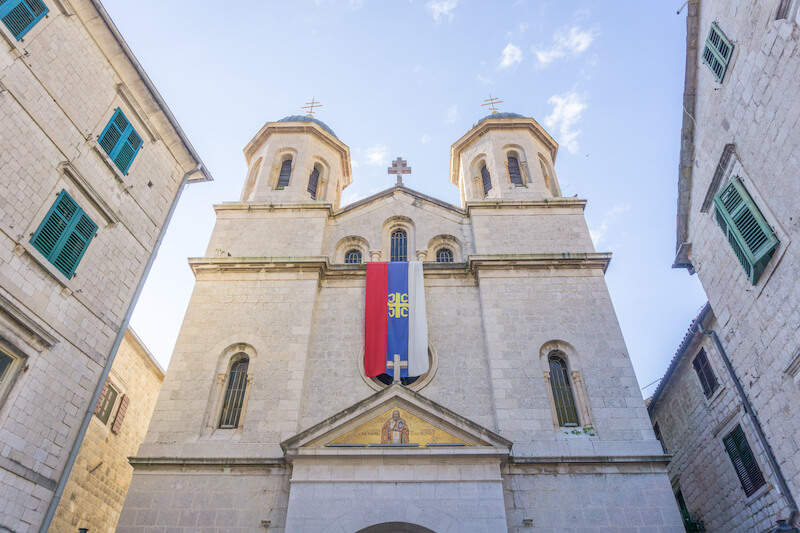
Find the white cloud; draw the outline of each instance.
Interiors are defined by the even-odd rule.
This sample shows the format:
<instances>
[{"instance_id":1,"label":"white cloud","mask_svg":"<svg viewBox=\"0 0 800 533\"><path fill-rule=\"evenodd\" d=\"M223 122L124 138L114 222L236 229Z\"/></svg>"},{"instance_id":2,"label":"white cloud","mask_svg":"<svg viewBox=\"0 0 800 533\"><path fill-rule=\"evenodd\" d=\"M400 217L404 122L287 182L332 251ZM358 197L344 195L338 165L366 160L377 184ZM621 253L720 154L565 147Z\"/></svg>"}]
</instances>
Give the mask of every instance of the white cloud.
<instances>
[{"instance_id":1,"label":"white cloud","mask_svg":"<svg viewBox=\"0 0 800 533\"><path fill-rule=\"evenodd\" d=\"M596 246L600 243L606 241L606 237L609 224L619 214L630 211L632 205L628 203L622 203L616 205L609 210L601 222L600 227L595 230L590 230L590 236L593 242L594 246Z\"/></svg>"},{"instance_id":2,"label":"white cloud","mask_svg":"<svg viewBox=\"0 0 800 533\"><path fill-rule=\"evenodd\" d=\"M557 140L561 145L566 147L569 152L575 154L578 150L578 144L577 140L580 130L575 129L576 124L580 121L583 112L587 107L586 98L578 94L573 90L560 95L553 95L548 99L548 103L553 106L553 112L544 119L546 127L558 129Z\"/></svg>"},{"instance_id":3,"label":"white cloud","mask_svg":"<svg viewBox=\"0 0 800 533\"><path fill-rule=\"evenodd\" d=\"M459 116L458 108L455 104L447 109L446 116L446 123L455 123Z\"/></svg>"},{"instance_id":4,"label":"white cloud","mask_svg":"<svg viewBox=\"0 0 800 533\"><path fill-rule=\"evenodd\" d=\"M431 141L432 139L432 137L431 136L427 134L423 134L420 140L421 142L421 143L425 144Z\"/></svg>"},{"instance_id":5,"label":"white cloud","mask_svg":"<svg viewBox=\"0 0 800 533\"><path fill-rule=\"evenodd\" d=\"M431 0L427 2L426 7L431 13L436 23L440 23L442 19L446 18L450 23L453 19L454 15L453 11L458 4L459 0Z\"/></svg>"},{"instance_id":6,"label":"white cloud","mask_svg":"<svg viewBox=\"0 0 800 533\"><path fill-rule=\"evenodd\" d=\"M493 83L491 79L485 77L479 74L477 77L478 81L485 85L489 85Z\"/></svg>"},{"instance_id":7,"label":"white cloud","mask_svg":"<svg viewBox=\"0 0 800 533\"><path fill-rule=\"evenodd\" d=\"M366 0L349 0L349 7L354 10L360 9L364 4Z\"/></svg>"},{"instance_id":8,"label":"white cloud","mask_svg":"<svg viewBox=\"0 0 800 533\"><path fill-rule=\"evenodd\" d=\"M519 47L511 43L509 43L502 52L502 59L497 69L506 69L516 64L519 64L522 60L522 52Z\"/></svg>"},{"instance_id":9,"label":"white cloud","mask_svg":"<svg viewBox=\"0 0 800 533\"><path fill-rule=\"evenodd\" d=\"M544 68L548 66L557 59L576 56L587 50L597 36L595 30L583 30L578 26L574 26L566 31L562 30L557 31L554 35L552 45L548 48L540 48L534 47L532 50L538 59L540 68Z\"/></svg>"},{"instance_id":10,"label":"white cloud","mask_svg":"<svg viewBox=\"0 0 800 533\"><path fill-rule=\"evenodd\" d=\"M377 144L366 149L364 155L365 156L366 164L379 166L382 165L388 165L388 149L385 145Z\"/></svg>"}]
</instances>

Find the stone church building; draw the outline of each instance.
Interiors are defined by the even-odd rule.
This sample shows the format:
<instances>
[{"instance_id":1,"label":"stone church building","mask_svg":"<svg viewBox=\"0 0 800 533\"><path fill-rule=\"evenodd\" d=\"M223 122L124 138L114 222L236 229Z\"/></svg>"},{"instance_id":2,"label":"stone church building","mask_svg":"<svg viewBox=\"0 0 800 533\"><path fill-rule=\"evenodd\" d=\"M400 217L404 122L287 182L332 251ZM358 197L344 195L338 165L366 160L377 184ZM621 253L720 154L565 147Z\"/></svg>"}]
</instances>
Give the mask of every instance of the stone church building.
<instances>
[{"instance_id":1,"label":"stone church building","mask_svg":"<svg viewBox=\"0 0 800 533\"><path fill-rule=\"evenodd\" d=\"M554 169L558 145L534 119L505 112L484 117L451 146L450 180L460 191L460 207L398 185L350 205L340 206L341 192L353 181L349 149L324 122L298 115L264 125L244 150L249 169L240 201L216 205L217 222L205 257L189 259L197 281L148 433L133 462L135 474L120 518L119 531L334 531L338 532L597 531L679 532L684 530L666 471L667 458L654 436L604 279L611 254L595 252L583 214L586 200L562 197ZM423 260L430 368L425 375L399 383L365 377L363 369L365 262Z\"/></svg>"}]
</instances>

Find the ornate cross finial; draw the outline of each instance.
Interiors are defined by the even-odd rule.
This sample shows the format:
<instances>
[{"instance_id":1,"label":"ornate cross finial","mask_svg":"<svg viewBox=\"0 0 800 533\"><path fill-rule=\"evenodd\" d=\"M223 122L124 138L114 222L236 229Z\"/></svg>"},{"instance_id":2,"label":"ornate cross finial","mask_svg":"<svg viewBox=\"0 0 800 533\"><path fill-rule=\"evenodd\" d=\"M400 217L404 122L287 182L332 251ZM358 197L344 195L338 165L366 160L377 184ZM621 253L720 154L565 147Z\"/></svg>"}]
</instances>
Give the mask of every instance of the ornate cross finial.
<instances>
[{"instance_id":1,"label":"ornate cross finial","mask_svg":"<svg viewBox=\"0 0 800 533\"><path fill-rule=\"evenodd\" d=\"M481 106L489 106L491 110L492 114L494 114L498 112L497 107L496 109L495 104L502 103L504 102L496 98L493 98L490 93L489 95L489 99L484 100L485 103L481 104Z\"/></svg>"},{"instance_id":2,"label":"ornate cross finial","mask_svg":"<svg viewBox=\"0 0 800 533\"><path fill-rule=\"evenodd\" d=\"M412 168L407 166L407 161L402 159L403 158L399 157L394 161L392 163L392 167L387 168L388 174L397 174L397 179L396 186L400 186L403 185L402 176L404 174L411 174Z\"/></svg>"},{"instance_id":3,"label":"ornate cross finial","mask_svg":"<svg viewBox=\"0 0 800 533\"><path fill-rule=\"evenodd\" d=\"M312 97L312 101L311 102L307 102L305 106L301 106L301 109L308 109L307 116L309 117L313 117L314 109L314 107L321 107L324 105L318 102Z\"/></svg>"}]
</instances>

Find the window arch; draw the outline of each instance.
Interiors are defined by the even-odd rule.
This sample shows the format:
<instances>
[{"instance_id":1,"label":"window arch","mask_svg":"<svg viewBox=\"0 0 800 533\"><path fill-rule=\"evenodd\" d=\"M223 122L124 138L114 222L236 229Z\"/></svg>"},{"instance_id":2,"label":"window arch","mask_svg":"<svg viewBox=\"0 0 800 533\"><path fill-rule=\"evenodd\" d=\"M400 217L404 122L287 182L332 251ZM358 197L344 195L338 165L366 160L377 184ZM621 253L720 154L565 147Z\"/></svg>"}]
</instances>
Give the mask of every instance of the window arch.
<instances>
[{"instance_id":1,"label":"window arch","mask_svg":"<svg viewBox=\"0 0 800 533\"><path fill-rule=\"evenodd\" d=\"M507 156L507 165L509 176L511 183L517 186L523 186L524 184L521 171L519 157L517 152L509 152Z\"/></svg>"},{"instance_id":2,"label":"window arch","mask_svg":"<svg viewBox=\"0 0 800 533\"><path fill-rule=\"evenodd\" d=\"M394 262L399 261L408 261L408 240L406 231L403 229L395 229L391 234L390 261Z\"/></svg>"},{"instance_id":3,"label":"window arch","mask_svg":"<svg viewBox=\"0 0 800 533\"><path fill-rule=\"evenodd\" d=\"M358 264L362 263L362 252L357 249L352 249L346 252L344 260L345 264Z\"/></svg>"},{"instance_id":4,"label":"window arch","mask_svg":"<svg viewBox=\"0 0 800 533\"><path fill-rule=\"evenodd\" d=\"M436 253L436 262L441 263L453 263L453 252L448 248L440 248Z\"/></svg>"},{"instance_id":5,"label":"window arch","mask_svg":"<svg viewBox=\"0 0 800 533\"><path fill-rule=\"evenodd\" d=\"M551 352L548 357L550 372L550 383L557 417L559 426L564 427L575 427L580 425L576 404L567 364L563 356L560 352Z\"/></svg>"},{"instance_id":6,"label":"window arch","mask_svg":"<svg viewBox=\"0 0 800 533\"><path fill-rule=\"evenodd\" d=\"M292 165L293 159L290 155L282 161L281 165L277 184L277 188L284 188L288 186L290 180L292 169Z\"/></svg>"},{"instance_id":7,"label":"window arch","mask_svg":"<svg viewBox=\"0 0 800 533\"><path fill-rule=\"evenodd\" d=\"M438 354L435 347L428 341L428 358L429 366L428 371L418 377L406 378L401 378L401 384L411 390L418 391L427 386L433 380L438 369ZM372 389L377 391L382 390L391 385L393 378L387 374L382 374L376 377L366 377L364 369L364 349L362 345L362 348L358 354L358 361L359 373L366 384Z\"/></svg>"},{"instance_id":8,"label":"window arch","mask_svg":"<svg viewBox=\"0 0 800 533\"><path fill-rule=\"evenodd\" d=\"M562 340L550 340L541 346L539 354L546 389L551 411L554 429L582 426L584 429L592 427L592 418L587 391L581 371L581 359L579 354L572 345Z\"/></svg>"},{"instance_id":9,"label":"window arch","mask_svg":"<svg viewBox=\"0 0 800 533\"><path fill-rule=\"evenodd\" d=\"M488 195L488 194L492 187L491 177L485 162L480 163L480 171L482 183L483 188L484 196Z\"/></svg>"},{"instance_id":10,"label":"window arch","mask_svg":"<svg viewBox=\"0 0 800 533\"><path fill-rule=\"evenodd\" d=\"M218 428L238 428L240 424L241 416L244 405L248 379L247 372L249 364L249 359L245 353L238 353L234 357L228 376L227 383L223 400Z\"/></svg>"},{"instance_id":11,"label":"window arch","mask_svg":"<svg viewBox=\"0 0 800 533\"><path fill-rule=\"evenodd\" d=\"M247 202L251 200L251 196L254 190L255 186L262 163L262 158L258 158L257 160L251 167L244 190L242 194L241 201Z\"/></svg>"}]
</instances>

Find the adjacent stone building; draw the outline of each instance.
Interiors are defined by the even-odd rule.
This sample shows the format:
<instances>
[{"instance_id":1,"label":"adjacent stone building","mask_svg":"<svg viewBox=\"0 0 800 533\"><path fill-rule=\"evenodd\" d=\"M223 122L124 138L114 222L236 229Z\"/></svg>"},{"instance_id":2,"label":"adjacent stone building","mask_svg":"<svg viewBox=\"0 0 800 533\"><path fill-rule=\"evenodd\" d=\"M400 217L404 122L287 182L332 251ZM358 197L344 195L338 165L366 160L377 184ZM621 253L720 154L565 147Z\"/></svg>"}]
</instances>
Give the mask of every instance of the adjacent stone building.
<instances>
[{"instance_id":1,"label":"adjacent stone building","mask_svg":"<svg viewBox=\"0 0 800 533\"><path fill-rule=\"evenodd\" d=\"M74 532L84 527L90 532L105 533L114 532L133 472L128 458L134 455L144 438L164 376L164 371L132 329L128 328L113 363L107 383L84 439L51 526L52 531Z\"/></svg>"},{"instance_id":2,"label":"adjacent stone building","mask_svg":"<svg viewBox=\"0 0 800 533\"><path fill-rule=\"evenodd\" d=\"M740 401L749 402L763 429L763 438L756 438L756 429L743 422L744 436L757 453L767 453L774 458L774 470L760 463L766 477L782 497L771 503L773 491L746 497L743 505L709 507L707 503L725 489L731 461L724 454L713 461L714 470L693 471L713 464L680 463L680 486L685 478L703 479L702 490L682 491L687 507L707 524L728 524L725 531L750 531L755 519L759 528L794 513L796 526L797 497L800 492L800 344L800 249L800 214L797 209L800 169L800 33L798 0L779 0L730 2L725 0L690 0L688 7L686 72L679 182L676 266L698 274L715 317L710 331L716 350L705 349L713 368L716 353L730 360L730 376L741 384ZM707 406L694 395L681 400L696 406L668 415L677 418L669 427L692 427L705 418L716 420L722 408ZM660 422L669 406L657 404L662 435L671 453L682 454L676 443L690 443ZM709 445L720 452L720 433Z\"/></svg>"},{"instance_id":3,"label":"adjacent stone building","mask_svg":"<svg viewBox=\"0 0 800 533\"><path fill-rule=\"evenodd\" d=\"M47 527L90 420L135 301L183 185L211 179L183 132L98 0L6 0L0 3L0 264L0 529L21 533Z\"/></svg>"},{"instance_id":4,"label":"adjacent stone building","mask_svg":"<svg viewBox=\"0 0 800 533\"><path fill-rule=\"evenodd\" d=\"M452 146L449 180L460 189L461 206L454 206L399 184L350 205L340 206L341 192L352 181L349 150L327 125L314 118L294 116L264 125L244 150L249 169L240 201L216 205L217 221L205 257L189 259L196 283L145 442L132 460L135 474L119 521L120 532L193 531L405 531L409 532L562 531L683 531L665 467L667 459L652 431L603 276L611 254L595 252L583 214L586 200L561 196L554 167L558 145L534 119L504 112L481 119ZM387 386L387 380L366 377L363 370L365 261L423 260L430 370L416 380Z\"/></svg>"}]
</instances>

